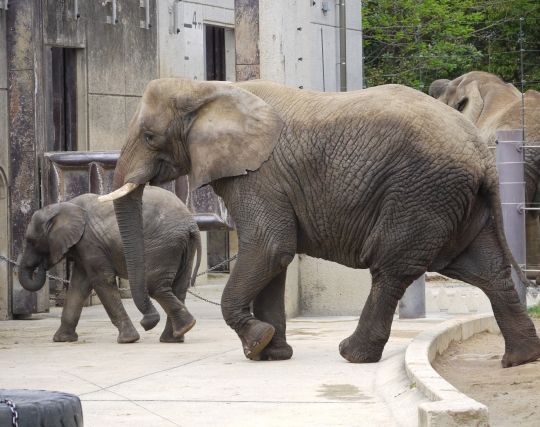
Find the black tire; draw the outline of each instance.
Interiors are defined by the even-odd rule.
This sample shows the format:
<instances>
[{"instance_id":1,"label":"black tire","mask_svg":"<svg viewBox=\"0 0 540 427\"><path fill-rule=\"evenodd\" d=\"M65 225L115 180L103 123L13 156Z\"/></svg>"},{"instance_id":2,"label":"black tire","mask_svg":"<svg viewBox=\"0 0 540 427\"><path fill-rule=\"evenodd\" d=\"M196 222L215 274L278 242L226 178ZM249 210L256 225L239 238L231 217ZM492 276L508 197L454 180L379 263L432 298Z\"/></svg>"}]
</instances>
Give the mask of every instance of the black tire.
<instances>
[{"instance_id":1,"label":"black tire","mask_svg":"<svg viewBox=\"0 0 540 427\"><path fill-rule=\"evenodd\" d=\"M35 390L18 390L0 389L0 402L6 399L12 401L16 408L18 415L18 427L83 427L83 418L81 402L77 396L71 394L53 391ZM9 406L4 403L0 403L0 427L12 427L12 412Z\"/></svg>"}]
</instances>

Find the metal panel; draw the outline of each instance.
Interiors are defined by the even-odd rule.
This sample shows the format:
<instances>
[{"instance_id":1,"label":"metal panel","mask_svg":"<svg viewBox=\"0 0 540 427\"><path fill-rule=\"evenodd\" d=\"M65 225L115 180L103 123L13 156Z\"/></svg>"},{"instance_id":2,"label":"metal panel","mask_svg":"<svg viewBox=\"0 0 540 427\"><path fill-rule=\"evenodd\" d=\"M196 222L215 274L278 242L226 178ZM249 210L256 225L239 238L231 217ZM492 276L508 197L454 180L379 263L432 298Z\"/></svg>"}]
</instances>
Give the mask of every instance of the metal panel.
<instances>
[{"instance_id":1,"label":"metal panel","mask_svg":"<svg viewBox=\"0 0 540 427\"><path fill-rule=\"evenodd\" d=\"M522 130L506 130L497 132L496 162L499 173L501 200L505 235L509 246L518 264L525 265L526 260L525 237L525 215L523 209L525 202L525 190ZM512 278L521 301L524 305L526 300L526 286L521 282L512 268Z\"/></svg>"},{"instance_id":2,"label":"metal panel","mask_svg":"<svg viewBox=\"0 0 540 427\"><path fill-rule=\"evenodd\" d=\"M43 205L64 201L85 193L107 194L111 189L114 170L119 154L117 150L107 152L52 152L44 154L42 168ZM162 187L174 193L186 203L194 213L200 230L218 230L231 229L233 223L222 200L214 193L210 186L206 186L188 194L188 185L186 177L180 177L174 182L166 183Z\"/></svg>"}]
</instances>

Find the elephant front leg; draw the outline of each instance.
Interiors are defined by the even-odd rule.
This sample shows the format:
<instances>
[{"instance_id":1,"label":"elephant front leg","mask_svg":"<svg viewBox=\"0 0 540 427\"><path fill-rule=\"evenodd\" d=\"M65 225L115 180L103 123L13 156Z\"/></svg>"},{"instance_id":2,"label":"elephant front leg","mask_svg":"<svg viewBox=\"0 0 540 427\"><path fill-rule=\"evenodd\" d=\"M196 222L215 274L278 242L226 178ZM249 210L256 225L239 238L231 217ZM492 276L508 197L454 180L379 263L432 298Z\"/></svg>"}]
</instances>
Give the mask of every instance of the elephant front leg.
<instances>
[{"instance_id":1,"label":"elephant front leg","mask_svg":"<svg viewBox=\"0 0 540 427\"><path fill-rule=\"evenodd\" d=\"M358 326L352 335L341 342L339 348L340 353L347 361L355 363L367 363L378 362L381 358L384 347L389 338L394 314L399 300L403 295L406 288L401 281L379 275L374 275L372 287L368 298L362 311Z\"/></svg>"},{"instance_id":2,"label":"elephant front leg","mask_svg":"<svg viewBox=\"0 0 540 427\"><path fill-rule=\"evenodd\" d=\"M117 343L132 343L138 341L140 337L132 322L124 308L121 299L120 293L117 287L116 278L113 276L100 282L100 284L95 286L95 290L99 297L101 302L113 324L117 327L119 333L117 339Z\"/></svg>"},{"instance_id":3,"label":"elephant front leg","mask_svg":"<svg viewBox=\"0 0 540 427\"><path fill-rule=\"evenodd\" d=\"M61 317L61 325L52 338L54 342L73 342L78 340L78 335L76 332L76 328L79 321L83 305L86 299L90 294L91 288L88 282L82 273L75 266L72 276L71 282L67 290Z\"/></svg>"},{"instance_id":4,"label":"elephant front leg","mask_svg":"<svg viewBox=\"0 0 540 427\"><path fill-rule=\"evenodd\" d=\"M286 341L286 320L284 299L286 276L286 269L285 269L271 280L269 284L263 289L255 299L253 309L255 317L266 323L270 324L274 327L275 332L269 344L263 349L259 355L259 360L283 360L290 359L293 353L293 349Z\"/></svg>"},{"instance_id":5,"label":"elephant front leg","mask_svg":"<svg viewBox=\"0 0 540 427\"><path fill-rule=\"evenodd\" d=\"M259 301L255 303L257 313L269 321L275 321L280 331L276 342L285 350L284 339L285 328L283 323L284 319L282 304L282 283L285 277L284 270L293 258L293 254L284 251L275 244L276 251L264 251L257 247L241 249L236 264L222 295L222 313L227 324L236 331L242 343L245 356L253 360L260 360L263 351L271 341L276 331L275 327L270 323L256 319L250 312L250 304L260 295ZM264 308L263 302L268 301L267 297L276 298L281 301L274 300L268 308ZM265 290L267 286L273 284L274 289Z\"/></svg>"}]
</instances>

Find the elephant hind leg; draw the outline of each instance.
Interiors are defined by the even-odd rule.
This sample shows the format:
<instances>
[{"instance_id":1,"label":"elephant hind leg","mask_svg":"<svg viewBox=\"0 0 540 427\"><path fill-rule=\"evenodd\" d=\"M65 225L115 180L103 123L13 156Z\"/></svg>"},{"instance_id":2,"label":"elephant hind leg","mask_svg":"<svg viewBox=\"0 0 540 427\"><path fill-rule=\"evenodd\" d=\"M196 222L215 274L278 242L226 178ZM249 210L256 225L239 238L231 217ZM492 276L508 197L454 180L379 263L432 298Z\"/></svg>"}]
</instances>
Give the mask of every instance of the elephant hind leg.
<instances>
[{"instance_id":1,"label":"elephant hind leg","mask_svg":"<svg viewBox=\"0 0 540 427\"><path fill-rule=\"evenodd\" d=\"M182 304L185 304L185 300L191 277L191 262L188 262L187 264L180 268L172 284L172 290L174 294ZM185 340L184 335L175 335L174 333L173 324L170 316L167 316L166 325L160 337L160 342L167 343L183 343Z\"/></svg>"},{"instance_id":2,"label":"elephant hind leg","mask_svg":"<svg viewBox=\"0 0 540 427\"><path fill-rule=\"evenodd\" d=\"M170 286L157 286L153 289L149 290L150 296L156 300L162 307L166 313L171 324L172 330L172 337L177 338L181 337L186 333L193 328L196 322L195 318L191 314L186 307L174 294Z\"/></svg>"},{"instance_id":3,"label":"elephant hind leg","mask_svg":"<svg viewBox=\"0 0 540 427\"><path fill-rule=\"evenodd\" d=\"M390 337L391 326L398 302L404 294L405 290L413 281L415 277L397 278L381 272L373 272L372 287L370 293L362 311L358 325L352 335L341 342L339 348L340 353L347 361L355 363L369 363L378 362L381 358L384 347Z\"/></svg>"},{"instance_id":4,"label":"elephant hind leg","mask_svg":"<svg viewBox=\"0 0 540 427\"><path fill-rule=\"evenodd\" d=\"M490 300L495 317L505 340L505 353L502 360L503 367L510 367L530 362L540 358L540 340L537 335L534 325L528 315L524 306L520 303L518 294L512 281L510 263L505 257L501 247L493 224L487 224L463 253L453 260L451 264L440 271L444 275L464 281L478 287L483 290Z\"/></svg>"}]
</instances>

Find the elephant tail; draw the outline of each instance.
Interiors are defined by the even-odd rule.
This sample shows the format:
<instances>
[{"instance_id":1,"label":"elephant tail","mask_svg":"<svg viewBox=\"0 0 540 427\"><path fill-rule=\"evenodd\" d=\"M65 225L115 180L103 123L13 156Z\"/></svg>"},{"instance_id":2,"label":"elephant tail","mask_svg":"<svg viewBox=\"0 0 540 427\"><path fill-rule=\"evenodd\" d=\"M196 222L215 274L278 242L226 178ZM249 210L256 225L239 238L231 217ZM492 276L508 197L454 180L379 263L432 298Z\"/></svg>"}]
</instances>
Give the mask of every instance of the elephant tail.
<instances>
[{"instance_id":1,"label":"elephant tail","mask_svg":"<svg viewBox=\"0 0 540 427\"><path fill-rule=\"evenodd\" d=\"M481 185L481 191L488 195L490 203L491 210L496 227L498 239L505 256L515 270L519 278L526 287L535 287L535 285L528 279L520 266L517 262L510 249L505 234L504 229L500 194L499 187L499 179L496 167L493 161L487 168L485 178Z\"/></svg>"},{"instance_id":2,"label":"elephant tail","mask_svg":"<svg viewBox=\"0 0 540 427\"><path fill-rule=\"evenodd\" d=\"M190 232L190 248L195 248L196 252L196 260L194 268L192 272L190 286L195 286L195 284L200 265L202 254L202 250L201 237L200 232L196 224Z\"/></svg>"}]
</instances>

